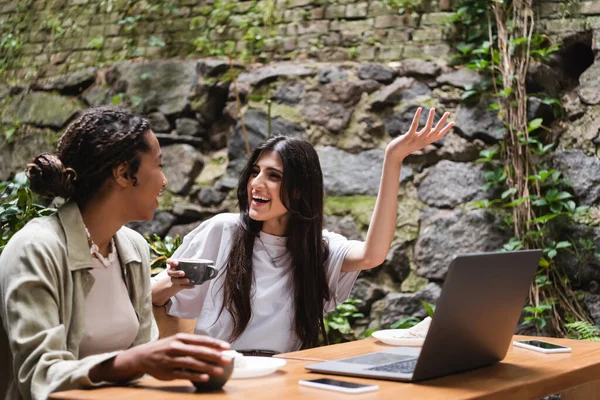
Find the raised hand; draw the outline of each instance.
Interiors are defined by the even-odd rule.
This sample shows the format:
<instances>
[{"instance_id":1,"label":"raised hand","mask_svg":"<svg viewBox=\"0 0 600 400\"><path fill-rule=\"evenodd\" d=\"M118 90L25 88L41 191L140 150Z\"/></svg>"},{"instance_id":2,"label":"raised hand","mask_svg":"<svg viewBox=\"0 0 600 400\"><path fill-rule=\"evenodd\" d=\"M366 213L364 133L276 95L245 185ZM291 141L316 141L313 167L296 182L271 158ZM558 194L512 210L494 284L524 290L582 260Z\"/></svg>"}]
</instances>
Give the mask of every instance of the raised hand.
<instances>
[{"instance_id":1,"label":"raised hand","mask_svg":"<svg viewBox=\"0 0 600 400\"><path fill-rule=\"evenodd\" d=\"M446 112L434 127L435 109L431 109L425 126L422 130L418 130L422 109L420 106L415 113L412 123L408 132L405 134L396 138L389 143L386 148L386 155L395 159L401 162L406 156L414 152L422 149L428 145L439 140L453 128L454 122L446 123L450 114Z\"/></svg>"}]
</instances>

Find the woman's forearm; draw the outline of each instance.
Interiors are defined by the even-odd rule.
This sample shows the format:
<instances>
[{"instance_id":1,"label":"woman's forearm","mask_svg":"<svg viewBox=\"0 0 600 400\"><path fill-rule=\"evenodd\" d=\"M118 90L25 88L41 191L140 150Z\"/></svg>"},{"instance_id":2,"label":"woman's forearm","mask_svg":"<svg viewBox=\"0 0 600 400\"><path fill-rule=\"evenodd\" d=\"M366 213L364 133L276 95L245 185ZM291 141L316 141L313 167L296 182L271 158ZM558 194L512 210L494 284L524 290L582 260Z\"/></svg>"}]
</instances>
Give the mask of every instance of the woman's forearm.
<instances>
[{"instance_id":1,"label":"woman's forearm","mask_svg":"<svg viewBox=\"0 0 600 400\"><path fill-rule=\"evenodd\" d=\"M138 349L132 348L119 353L114 357L107 360L91 368L89 372L89 377L91 381L95 383L102 382L124 382L132 380L142 376L144 372L140 370L140 366L136 361L138 358L136 353Z\"/></svg>"},{"instance_id":2,"label":"woman's forearm","mask_svg":"<svg viewBox=\"0 0 600 400\"><path fill-rule=\"evenodd\" d=\"M173 296L179 292L180 288L172 284L171 279L168 275L165 275L156 279L152 283L152 301L153 305L158 306L162 306Z\"/></svg>"}]
</instances>

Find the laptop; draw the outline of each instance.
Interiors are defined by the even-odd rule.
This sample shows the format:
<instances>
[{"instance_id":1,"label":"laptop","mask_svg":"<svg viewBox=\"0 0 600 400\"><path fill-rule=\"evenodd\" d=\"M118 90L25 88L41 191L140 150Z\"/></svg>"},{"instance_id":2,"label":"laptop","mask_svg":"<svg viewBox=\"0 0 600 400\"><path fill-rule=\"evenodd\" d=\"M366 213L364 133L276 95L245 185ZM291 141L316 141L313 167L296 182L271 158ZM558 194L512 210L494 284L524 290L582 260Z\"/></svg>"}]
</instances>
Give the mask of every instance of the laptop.
<instances>
[{"instance_id":1,"label":"laptop","mask_svg":"<svg viewBox=\"0 0 600 400\"><path fill-rule=\"evenodd\" d=\"M425 339L422 348L398 347L359 356L309 365L305 367L308 371L330 374L402 381L420 381L491 365L503 359L508 350L531 284L536 272L542 252L538 250L456 255L451 261L441 294L436 303L436 310Z\"/></svg>"}]
</instances>

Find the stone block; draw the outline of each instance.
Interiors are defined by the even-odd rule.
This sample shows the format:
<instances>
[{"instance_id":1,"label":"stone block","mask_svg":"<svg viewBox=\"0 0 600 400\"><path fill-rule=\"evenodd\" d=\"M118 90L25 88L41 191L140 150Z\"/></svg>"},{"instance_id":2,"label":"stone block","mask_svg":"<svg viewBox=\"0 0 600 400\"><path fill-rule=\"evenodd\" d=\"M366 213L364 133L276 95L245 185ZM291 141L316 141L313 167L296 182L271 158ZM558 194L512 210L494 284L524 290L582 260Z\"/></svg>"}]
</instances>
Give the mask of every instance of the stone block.
<instances>
[{"instance_id":1,"label":"stone block","mask_svg":"<svg viewBox=\"0 0 600 400\"><path fill-rule=\"evenodd\" d=\"M119 51L124 48L123 47L123 39L119 37L110 37L105 39L104 45L104 49L106 49L114 51Z\"/></svg>"},{"instance_id":2,"label":"stone block","mask_svg":"<svg viewBox=\"0 0 600 400\"><path fill-rule=\"evenodd\" d=\"M285 31L287 36L297 36L299 31L299 23L295 22L287 24L286 31Z\"/></svg>"},{"instance_id":3,"label":"stone block","mask_svg":"<svg viewBox=\"0 0 600 400\"><path fill-rule=\"evenodd\" d=\"M585 30L587 25L585 19L580 19L576 18L569 20L565 19L553 20L549 20L545 22L545 28L546 32L550 33L563 32L568 31L579 32Z\"/></svg>"},{"instance_id":4,"label":"stone block","mask_svg":"<svg viewBox=\"0 0 600 400\"><path fill-rule=\"evenodd\" d=\"M397 61L403 59L404 49L403 45L398 44L396 45L389 45L380 47L378 56L378 60L385 61Z\"/></svg>"},{"instance_id":5,"label":"stone block","mask_svg":"<svg viewBox=\"0 0 600 400\"><path fill-rule=\"evenodd\" d=\"M323 7L317 7L319 8L314 8L310 10L310 19L313 20L317 20L325 18L325 8Z\"/></svg>"},{"instance_id":6,"label":"stone block","mask_svg":"<svg viewBox=\"0 0 600 400\"><path fill-rule=\"evenodd\" d=\"M434 25L439 26L445 25L453 14L454 13L442 12L432 12L434 13L423 14L421 21L421 25L430 26Z\"/></svg>"},{"instance_id":7,"label":"stone block","mask_svg":"<svg viewBox=\"0 0 600 400\"><path fill-rule=\"evenodd\" d=\"M325 10L325 18L328 19L336 19L343 18L345 14L346 5L328 5Z\"/></svg>"},{"instance_id":8,"label":"stone block","mask_svg":"<svg viewBox=\"0 0 600 400\"><path fill-rule=\"evenodd\" d=\"M590 1L580 2L577 6L578 13L581 15L600 15L600 2L599 2L595 0L594 1Z\"/></svg>"},{"instance_id":9,"label":"stone block","mask_svg":"<svg viewBox=\"0 0 600 400\"><path fill-rule=\"evenodd\" d=\"M559 18L560 16L560 12L563 8L558 4L554 3L550 3L548 4L544 4L543 7L539 7L538 11L540 18L546 18L550 19L555 18Z\"/></svg>"},{"instance_id":10,"label":"stone block","mask_svg":"<svg viewBox=\"0 0 600 400\"><path fill-rule=\"evenodd\" d=\"M362 45L357 48L357 59L360 61L374 61L376 57L375 47L368 45Z\"/></svg>"},{"instance_id":11,"label":"stone block","mask_svg":"<svg viewBox=\"0 0 600 400\"><path fill-rule=\"evenodd\" d=\"M314 1L312 0L287 0L287 4L285 5L289 8L302 7L309 5Z\"/></svg>"},{"instance_id":12,"label":"stone block","mask_svg":"<svg viewBox=\"0 0 600 400\"><path fill-rule=\"evenodd\" d=\"M342 23L340 21L336 20L332 20L329 27L330 31L341 31L342 27Z\"/></svg>"},{"instance_id":13,"label":"stone block","mask_svg":"<svg viewBox=\"0 0 600 400\"><path fill-rule=\"evenodd\" d=\"M384 2L382 1L372 1L369 5L368 12L368 16L373 17L382 16L395 14L395 11Z\"/></svg>"},{"instance_id":14,"label":"stone block","mask_svg":"<svg viewBox=\"0 0 600 400\"><path fill-rule=\"evenodd\" d=\"M598 17L588 17L587 20L587 28L595 30L600 29L600 16Z\"/></svg>"},{"instance_id":15,"label":"stone block","mask_svg":"<svg viewBox=\"0 0 600 400\"><path fill-rule=\"evenodd\" d=\"M339 32L330 32L330 33L326 35L321 38L324 45L327 46L338 46L340 45L342 41L342 37Z\"/></svg>"},{"instance_id":16,"label":"stone block","mask_svg":"<svg viewBox=\"0 0 600 400\"><path fill-rule=\"evenodd\" d=\"M287 52L290 52L295 50L297 46L297 41L295 37L289 37L283 39L282 46L283 50Z\"/></svg>"},{"instance_id":17,"label":"stone block","mask_svg":"<svg viewBox=\"0 0 600 400\"><path fill-rule=\"evenodd\" d=\"M438 41L443 39L444 35L442 30L442 26L433 28L435 27L428 28L426 27L418 29L413 32L412 37L413 41L419 42L426 41Z\"/></svg>"},{"instance_id":18,"label":"stone block","mask_svg":"<svg viewBox=\"0 0 600 400\"><path fill-rule=\"evenodd\" d=\"M297 21L301 21L305 20L305 11L306 10L299 8L298 9L286 10L283 15L283 20L287 22Z\"/></svg>"},{"instance_id":19,"label":"stone block","mask_svg":"<svg viewBox=\"0 0 600 400\"><path fill-rule=\"evenodd\" d=\"M399 41L405 42L410 41L410 34L409 30L388 29L387 31L386 29L387 34L387 38L388 42L392 42Z\"/></svg>"},{"instance_id":20,"label":"stone block","mask_svg":"<svg viewBox=\"0 0 600 400\"><path fill-rule=\"evenodd\" d=\"M368 13L367 14L368 8L368 3L366 2L363 2L347 6L346 9L345 14L345 18L363 18L367 17Z\"/></svg>"},{"instance_id":21,"label":"stone block","mask_svg":"<svg viewBox=\"0 0 600 400\"><path fill-rule=\"evenodd\" d=\"M329 25L330 21L326 20L322 20L318 21L310 21L300 22L298 25L298 33L301 35L315 33L320 34L324 34L328 33L329 29Z\"/></svg>"},{"instance_id":22,"label":"stone block","mask_svg":"<svg viewBox=\"0 0 600 400\"><path fill-rule=\"evenodd\" d=\"M254 1L240 1L235 5L234 12L237 13L241 14L246 13L249 9L253 7L255 3Z\"/></svg>"},{"instance_id":23,"label":"stone block","mask_svg":"<svg viewBox=\"0 0 600 400\"><path fill-rule=\"evenodd\" d=\"M87 28L87 31L90 36L99 37L97 36L102 36L104 33L104 26L100 25L94 25L96 26L91 26Z\"/></svg>"},{"instance_id":24,"label":"stone block","mask_svg":"<svg viewBox=\"0 0 600 400\"><path fill-rule=\"evenodd\" d=\"M120 32L121 26L119 25L106 25L104 28L104 36L109 37L111 37L118 36Z\"/></svg>"},{"instance_id":25,"label":"stone block","mask_svg":"<svg viewBox=\"0 0 600 400\"><path fill-rule=\"evenodd\" d=\"M341 24L341 28L342 34L346 35L355 34L361 34L366 31L373 29L373 19L367 19L365 20L347 21Z\"/></svg>"},{"instance_id":26,"label":"stone block","mask_svg":"<svg viewBox=\"0 0 600 400\"><path fill-rule=\"evenodd\" d=\"M381 28L400 27L405 25L404 18L398 15L386 15L382 16L375 17L374 22L374 26L377 28Z\"/></svg>"}]
</instances>

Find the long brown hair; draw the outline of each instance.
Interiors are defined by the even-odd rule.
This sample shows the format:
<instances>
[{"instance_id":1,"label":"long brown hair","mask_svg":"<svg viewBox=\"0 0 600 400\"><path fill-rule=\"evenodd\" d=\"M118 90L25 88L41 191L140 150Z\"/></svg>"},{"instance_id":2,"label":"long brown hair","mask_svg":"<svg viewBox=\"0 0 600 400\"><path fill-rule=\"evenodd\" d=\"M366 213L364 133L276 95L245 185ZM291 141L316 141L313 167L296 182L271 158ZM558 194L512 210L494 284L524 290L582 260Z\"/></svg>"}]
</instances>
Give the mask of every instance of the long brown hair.
<instances>
[{"instance_id":1,"label":"long brown hair","mask_svg":"<svg viewBox=\"0 0 600 400\"><path fill-rule=\"evenodd\" d=\"M282 136L267 139L255 149L241 174L237 191L241 222L234 232L224 286L224 307L229 311L233 319L234 329L229 339L232 341L238 338L246 328L252 316L251 303L251 288L254 281L252 259L254 242L262 227L262 222L251 219L248 214L249 207L247 185L253 168L261 154L266 151L274 151L278 153L283 163L283 177L279 195L284 205L290 213L287 228L287 247L291 254L293 271L294 319L294 329L304 348L315 347L318 343L320 331L325 337L323 317L324 302L331 299L324 266L330 252L322 237L323 217L323 178L317 154L311 144L304 140Z\"/></svg>"}]
</instances>

